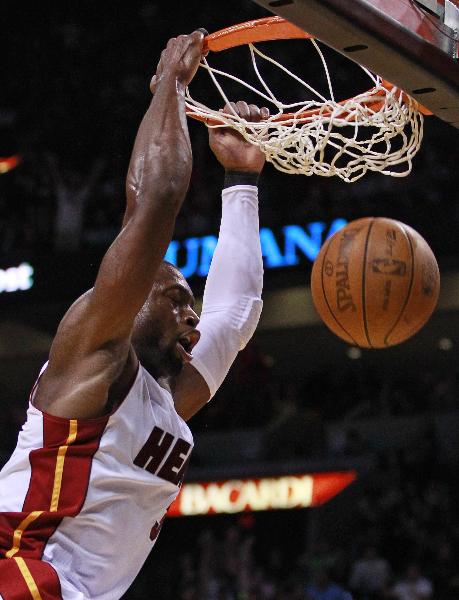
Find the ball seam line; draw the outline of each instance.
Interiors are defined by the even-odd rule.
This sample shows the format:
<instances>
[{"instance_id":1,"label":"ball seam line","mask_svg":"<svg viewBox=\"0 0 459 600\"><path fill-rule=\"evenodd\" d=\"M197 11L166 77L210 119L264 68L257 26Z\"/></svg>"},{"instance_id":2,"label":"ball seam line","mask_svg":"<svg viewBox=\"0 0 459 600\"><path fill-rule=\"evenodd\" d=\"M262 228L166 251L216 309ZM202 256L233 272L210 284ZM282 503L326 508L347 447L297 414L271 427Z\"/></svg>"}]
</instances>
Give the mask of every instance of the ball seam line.
<instances>
[{"instance_id":1,"label":"ball seam line","mask_svg":"<svg viewBox=\"0 0 459 600\"><path fill-rule=\"evenodd\" d=\"M402 229L408 240L410 248L411 256L411 276L407 294L401 310L395 322L384 338L384 343L386 346L390 346L388 339L393 332L400 321L407 305L409 301L411 294L414 280L415 266L415 260L413 244L411 238L408 231L403 226Z\"/></svg>"},{"instance_id":2,"label":"ball seam line","mask_svg":"<svg viewBox=\"0 0 459 600\"><path fill-rule=\"evenodd\" d=\"M362 316L365 334L369 347L373 348L370 338L368 328L367 318L366 303L366 278L367 258L369 242L371 232L375 219L373 218L368 228L365 243L363 260L362 281Z\"/></svg>"}]
</instances>

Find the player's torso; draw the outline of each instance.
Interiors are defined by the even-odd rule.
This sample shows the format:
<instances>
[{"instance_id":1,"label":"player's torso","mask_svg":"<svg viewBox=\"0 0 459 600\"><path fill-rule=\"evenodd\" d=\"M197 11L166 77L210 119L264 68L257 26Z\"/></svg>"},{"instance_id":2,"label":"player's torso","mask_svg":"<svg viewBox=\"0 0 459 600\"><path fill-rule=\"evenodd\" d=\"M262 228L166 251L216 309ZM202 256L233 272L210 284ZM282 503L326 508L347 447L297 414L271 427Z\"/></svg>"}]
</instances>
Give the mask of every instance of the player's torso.
<instances>
[{"instance_id":1,"label":"player's torso","mask_svg":"<svg viewBox=\"0 0 459 600\"><path fill-rule=\"evenodd\" d=\"M85 421L61 419L45 415L33 407L29 408L27 421L19 437L17 449L0 474L0 553L9 557L20 556L43 559L53 564L62 580L64 600L66 587L74 587L90 600L114 600L122 595L134 578L154 544L167 508L178 494L192 447L192 436L188 427L175 411L172 398L141 366L135 381L128 395L116 412L108 417ZM79 598L69 593L68 598ZM14 532L23 529L20 536Z\"/></svg>"}]
</instances>

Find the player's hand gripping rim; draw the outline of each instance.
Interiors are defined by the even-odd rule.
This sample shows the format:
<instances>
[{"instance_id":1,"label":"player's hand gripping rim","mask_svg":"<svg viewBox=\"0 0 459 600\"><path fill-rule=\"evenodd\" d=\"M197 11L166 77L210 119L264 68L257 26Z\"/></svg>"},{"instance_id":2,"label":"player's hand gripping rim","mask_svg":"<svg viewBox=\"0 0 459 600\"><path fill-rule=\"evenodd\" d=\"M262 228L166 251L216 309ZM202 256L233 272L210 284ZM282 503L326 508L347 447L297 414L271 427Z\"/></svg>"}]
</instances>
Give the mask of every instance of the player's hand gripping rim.
<instances>
[{"instance_id":1,"label":"player's hand gripping rim","mask_svg":"<svg viewBox=\"0 0 459 600\"><path fill-rule=\"evenodd\" d=\"M216 157L222 165L228 171L233 171L259 173L262 171L265 161L265 156L261 150L255 145L244 139L242 135L230 127L219 127L215 128L211 127L209 130L209 144ZM266 107L259 108L256 104L248 104L244 101L237 101L225 106L225 107L219 111L227 114L236 114L243 119L249 122L258 122L269 119L270 114L270 110Z\"/></svg>"},{"instance_id":2,"label":"player's hand gripping rim","mask_svg":"<svg viewBox=\"0 0 459 600\"><path fill-rule=\"evenodd\" d=\"M204 39L208 33L203 27L188 35L181 35L168 41L166 48L162 52L155 74L152 78L150 84L150 90L154 94L159 83L162 79L168 76L172 76L176 78L178 84L184 89L192 80L196 73L203 55Z\"/></svg>"}]
</instances>

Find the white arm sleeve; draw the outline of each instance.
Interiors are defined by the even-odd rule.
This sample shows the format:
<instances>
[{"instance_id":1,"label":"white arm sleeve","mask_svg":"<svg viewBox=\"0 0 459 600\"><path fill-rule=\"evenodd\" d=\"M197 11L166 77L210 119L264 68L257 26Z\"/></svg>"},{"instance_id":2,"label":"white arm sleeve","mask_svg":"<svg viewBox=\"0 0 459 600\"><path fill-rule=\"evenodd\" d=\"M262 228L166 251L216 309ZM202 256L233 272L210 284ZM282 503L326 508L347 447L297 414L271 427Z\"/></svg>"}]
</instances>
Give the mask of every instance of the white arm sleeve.
<instances>
[{"instance_id":1,"label":"white arm sleeve","mask_svg":"<svg viewBox=\"0 0 459 600\"><path fill-rule=\"evenodd\" d=\"M254 333L261 313L262 305L261 296L263 281L263 266L260 243L258 209L258 190L256 186L248 185L237 185L222 190L222 216L218 241L211 264L205 287L201 317L198 329L201 333L201 339L193 351L193 365L205 380L213 396L224 380L238 352L244 348Z\"/></svg>"}]
</instances>

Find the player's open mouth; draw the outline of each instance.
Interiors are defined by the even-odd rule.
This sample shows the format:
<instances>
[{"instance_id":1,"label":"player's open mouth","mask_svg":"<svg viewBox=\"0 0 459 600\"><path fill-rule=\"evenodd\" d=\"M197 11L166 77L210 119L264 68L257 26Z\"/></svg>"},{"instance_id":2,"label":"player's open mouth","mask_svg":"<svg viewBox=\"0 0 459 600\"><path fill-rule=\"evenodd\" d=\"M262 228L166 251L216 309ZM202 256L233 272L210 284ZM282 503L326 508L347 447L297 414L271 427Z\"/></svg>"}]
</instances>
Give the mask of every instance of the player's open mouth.
<instances>
[{"instance_id":1,"label":"player's open mouth","mask_svg":"<svg viewBox=\"0 0 459 600\"><path fill-rule=\"evenodd\" d=\"M184 362L190 362L192 359L192 350L199 340L201 334L196 330L191 330L179 338L176 345L179 354L183 361Z\"/></svg>"}]
</instances>

